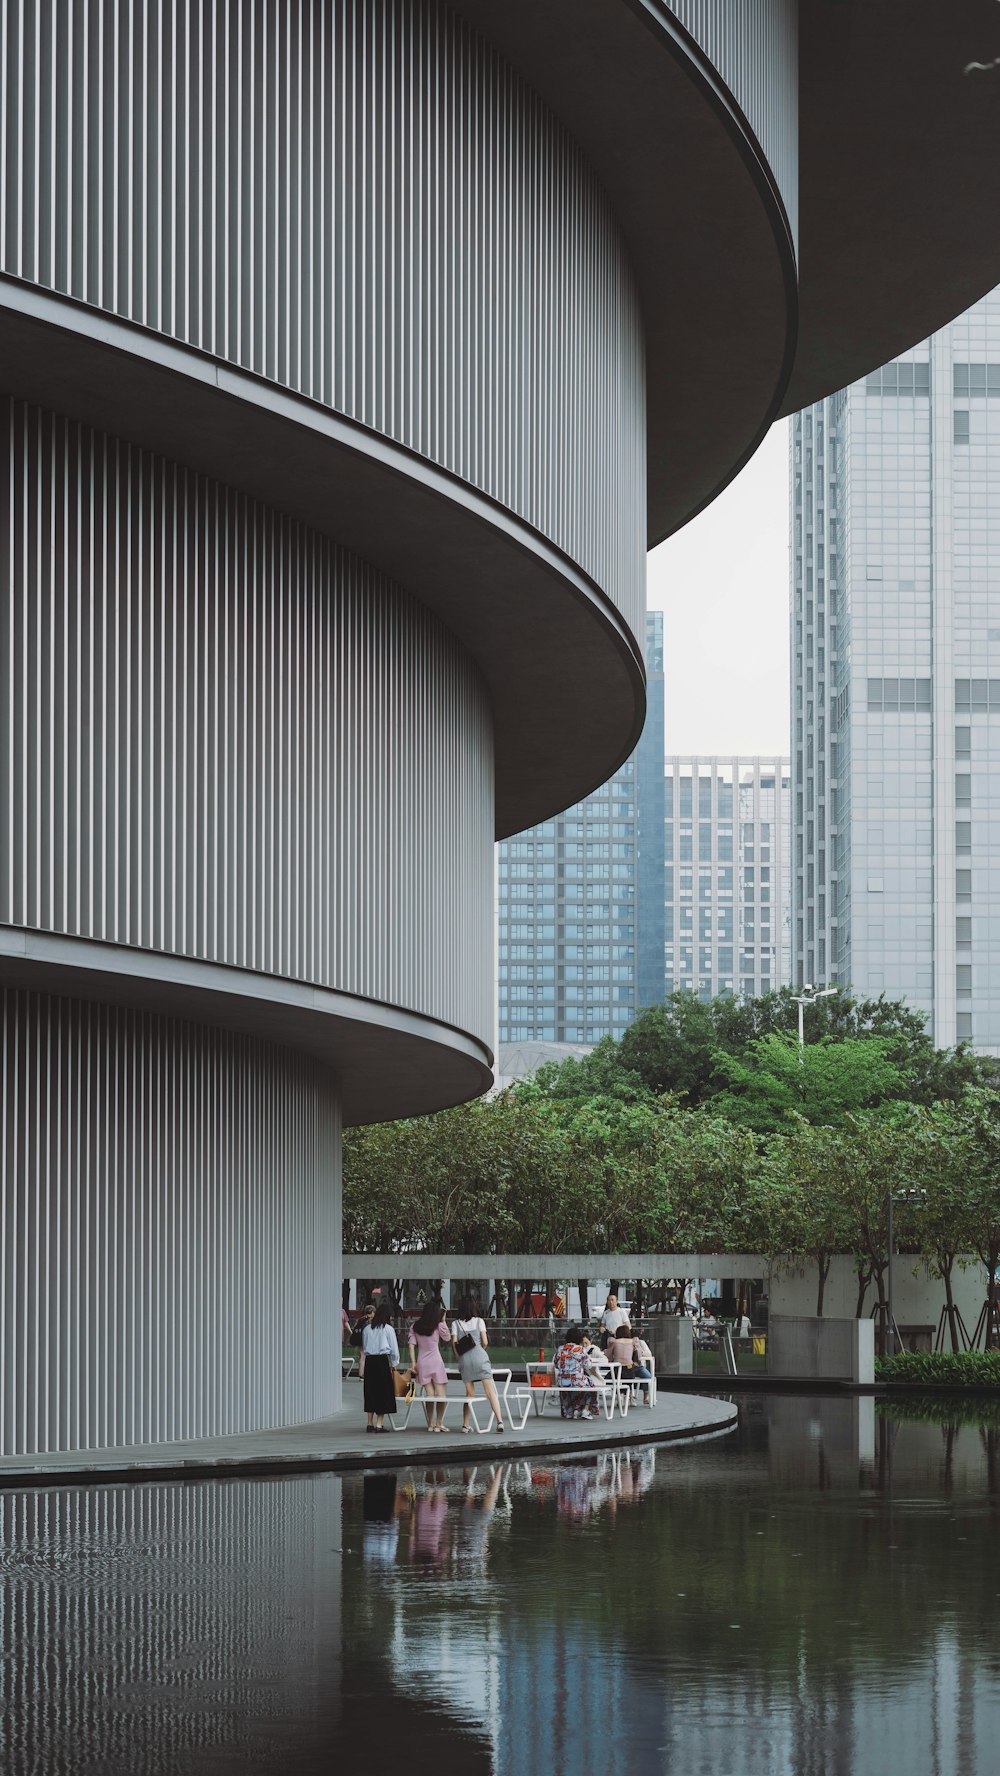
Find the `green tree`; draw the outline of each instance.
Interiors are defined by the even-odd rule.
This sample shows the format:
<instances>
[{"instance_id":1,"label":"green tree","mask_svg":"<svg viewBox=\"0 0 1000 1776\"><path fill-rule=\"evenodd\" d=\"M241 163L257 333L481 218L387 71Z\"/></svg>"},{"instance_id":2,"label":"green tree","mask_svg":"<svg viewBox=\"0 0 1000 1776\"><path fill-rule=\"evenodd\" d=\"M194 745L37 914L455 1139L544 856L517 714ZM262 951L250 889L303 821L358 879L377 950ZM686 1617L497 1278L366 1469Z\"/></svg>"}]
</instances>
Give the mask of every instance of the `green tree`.
<instances>
[{"instance_id":1,"label":"green tree","mask_svg":"<svg viewBox=\"0 0 1000 1776\"><path fill-rule=\"evenodd\" d=\"M664 1003L643 1011L624 1032L618 1048L621 1067L641 1080L646 1089L655 1096L672 1095L695 1107L711 1095L714 1054L719 1042L715 1027L715 1002L704 1003L687 992L674 992Z\"/></svg>"},{"instance_id":2,"label":"green tree","mask_svg":"<svg viewBox=\"0 0 1000 1776\"><path fill-rule=\"evenodd\" d=\"M968 1136L961 1113L949 1102L913 1113L909 1132L916 1146L916 1166L920 1183L928 1193L919 1224L924 1259L930 1273L940 1279L945 1289L945 1314L952 1351L962 1348L960 1312L954 1299L953 1284L954 1267L960 1255L973 1249L975 1239L970 1212Z\"/></svg>"},{"instance_id":3,"label":"green tree","mask_svg":"<svg viewBox=\"0 0 1000 1776\"><path fill-rule=\"evenodd\" d=\"M885 1038L825 1040L801 1048L796 1039L773 1033L753 1043L745 1059L716 1050L715 1066L722 1088L712 1104L717 1113L763 1133L780 1130L796 1114L812 1125L835 1125L847 1115L901 1096L906 1089L906 1073L891 1057L891 1042Z\"/></svg>"},{"instance_id":4,"label":"green tree","mask_svg":"<svg viewBox=\"0 0 1000 1776\"><path fill-rule=\"evenodd\" d=\"M546 1065L531 1080L518 1083L518 1093L558 1097L593 1096L632 1098L672 1096L694 1109L710 1101L727 1082L718 1075L717 1056L721 1051L751 1064L758 1044L768 1036L797 1037L798 1007L792 987L751 999L722 996L706 1002L686 991L675 991L665 1002L643 1010L618 1042L607 1036L589 1056ZM928 1106L941 1100L957 1101L971 1085L1000 1085L1000 1068L995 1061L975 1055L967 1043L950 1050L936 1050L927 1032L924 1014L885 996L860 1001L842 990L804 1007L805 1044L881 1041L884 1053L901 1071L900 1097Z\"/></svg>"},{"instance_id":5,"label":"green tree","mask_svg":"<svg viewBox=\"0 0 1000 1776\"><path fill-rule=\"evenodd\" d=\"M971 1249L985 1266L987 1275L986 1318L986 1348L1000 1347L1000 1312L998 1308L997 1270L1000 1265L1000 1092L986 1088L976 1088L968 1092L952 1114L959 1145L959 1162L963 1173L966 1221Z\"/></svg>"},{"instance_id":6,"label":"green tree","mask_svg":"<svg viewBox=\"0 0 1000 1776\"><path fill-rule=\"evenodd\" d=\"M521 1101L537 1098L558 1100L589 1097L601 1097L635 1101L647 1099L652 1095L642 1078L623 1063L620 1044L608 1035L590 1053L580 1058L569 1056L563 1062L547 1062L531 1076L516 1083L516 1094Z\"/></svg>"},{"instance_id":7,"label":"green tree","mask_svg":"<svg viewBox=\"0 0 1000 1776\"><path fill-rule=\"evenodd\" d=\"M754 1181L755 1243L750 1249L764 1251L774 1259L795 1256L808 1257L817 1267L817 1316L823 1316L826 1284L833 1255L850 1249L853 1226L842 1182L839 1151L842 1135L834 1128L812 1125L800 1114L792 1118L787 1133L768 1142L765 1155Z\"/></svg>"},{"instance_id":8,"label":"green tree","mask_svg":"<svg viewBox=\"0 0 1000 1776\"><path fill-rule=\"evenodd\" d=\"M887 1326L888 1214L889 1193L917 1186L920 1178L919 1147L908 1125L872 1116L848 1116L840 1127L830 1131L831 1186L842 1199L849 1241L860 1270L864 1267L875 1286L877 1301L877 1347L880 1355L885 1355ZM897 1219L896 1238L900 1244L910 1243L919 1250L920 1235L913 1214L902 1209Z\"/></svg>"}]
</instances>

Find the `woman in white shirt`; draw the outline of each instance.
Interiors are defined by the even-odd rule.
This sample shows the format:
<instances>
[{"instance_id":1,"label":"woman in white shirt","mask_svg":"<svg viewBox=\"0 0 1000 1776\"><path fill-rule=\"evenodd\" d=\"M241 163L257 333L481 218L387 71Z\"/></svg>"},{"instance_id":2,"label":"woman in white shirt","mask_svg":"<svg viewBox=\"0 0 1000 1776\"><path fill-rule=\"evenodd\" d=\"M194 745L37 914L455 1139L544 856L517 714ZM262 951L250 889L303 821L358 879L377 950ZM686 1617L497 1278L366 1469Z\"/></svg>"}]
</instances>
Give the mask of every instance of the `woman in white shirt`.
<instances>
[{"instance_id":1,"label":"woman in white shirt","mask_svg":"<svg viewBox=\"0 0 1000 1776\"><path fill-rule=\"evenodd\" d=\"M396 1413L396 1397L392 1370L399 1363L399 1349L396 1334L390 1322L390 1313L387 1305L380 1305L376 1311L370 1324L365 1327L362 1341L361 1372L368 1432L389 1430L383 1423L383 1415Z\"/></svg>"},{"instance_id":2,"label":"woman in white shirt","mask_svg":"<svg viewBox=\"0 0 1000 1776\"><path fill-rule=\"evenodd\" d=\"M479 1313L477 1304L471 1294L466 1294L460 1303L459 1316L452 1324L451 1331L458 1359L460 1376L465 1385L467 1398L474 1398L475 1382L480 1381L496 1422L497 1431L503 1433L505 1429L491 1365L487 1354L488 1338L485 1324ZM474 1428L467 1405L463 1411L463 1432L471 1432ZM467 1340L471 1340L463 1350L462 1345Z\"/></svg>"}]
</instances>

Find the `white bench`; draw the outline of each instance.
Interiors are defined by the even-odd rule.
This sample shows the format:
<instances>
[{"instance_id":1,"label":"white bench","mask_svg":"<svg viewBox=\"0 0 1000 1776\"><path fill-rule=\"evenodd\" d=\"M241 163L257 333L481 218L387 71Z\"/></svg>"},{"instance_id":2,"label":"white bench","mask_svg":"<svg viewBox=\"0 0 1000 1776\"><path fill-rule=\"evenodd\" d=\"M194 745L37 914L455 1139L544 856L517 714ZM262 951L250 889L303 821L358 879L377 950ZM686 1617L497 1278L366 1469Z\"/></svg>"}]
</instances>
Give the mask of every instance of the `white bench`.
<instances>
[{"instance_id":1,"label":"white bench","mask_svg":"<svg viewBox=\"0 0 1000 1776\"><path fill-rule=\"evenodd\" d=\"M609 1364L607 1377L595 1375L592 1381L565 1387L556 1380L554 1362L527 1362L526 1369L528 1380L527 1390L519 1389L518 1394L526 1394L528 1404L534 1403L536 1416L541 1418L547 1404L551 1402L559 1407L562 1394L596 1395L599 1407L609 1421L613 1417L616 1407L622 1417L626 1416L632 1399L632 1389L621 1380L620 1365ZM547 1377L545 1382L532 1384L532 1375Z\"/></svg>"},{"instance_id":2,"label":"white bench","mask_svg":"<svg viewBox=\"0 0 1000 1776\"><path fill-rule=\"evenodd\" d=\"M477 1434L486 1434L494 1417L492 1409L483 1395L467 1396L464 1391L460 1394L446 1394L443 1399L427 1392L423 1384L417 1383L416 1391L408 1398L398 1400L397 1405L403 1412L387 1416L394 1429L406 1430L413 1407L419 1405L429 1413L441 1409L442 1420L464 1413L467 1407ZM510 1420L518 1430L524 1427L530 1405L530 1400L521 1400L522 1389L510 1394L511 1369L494 1369L493 1374L501 1400L505 1423ZM486 1411L485 1423L480 1422L480 1411L485 1405ZM520 1410L520 1419L516 1422L516 1414Z\"/></svg>"},{"instance_id":3,"label":"white bench","mask_svg":"<svg viewBox=\"0 0 1000 1776\"><path fill-rule=\"evenodd\" d=\"M650 1368L650 1378L648 1382L640 1378L623 1375L621 1379L621 1385L629 1389L633 1396L635 1403L638 1403L644 1390L648 1390L647 1398L649 1406L655 1406L657 1399L657 1386L655 1372Z\"/></svg>"}]
</instances>

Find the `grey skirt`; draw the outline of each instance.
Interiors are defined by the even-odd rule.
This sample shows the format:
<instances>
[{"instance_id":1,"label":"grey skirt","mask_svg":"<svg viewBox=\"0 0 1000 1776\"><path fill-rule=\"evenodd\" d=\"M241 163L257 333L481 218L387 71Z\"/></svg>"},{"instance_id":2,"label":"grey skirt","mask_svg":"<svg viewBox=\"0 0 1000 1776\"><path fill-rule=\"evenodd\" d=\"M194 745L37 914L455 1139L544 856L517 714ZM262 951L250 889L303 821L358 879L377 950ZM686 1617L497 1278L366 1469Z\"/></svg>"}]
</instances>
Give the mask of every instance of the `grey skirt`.
<instances>
[{"instance_id":1,"label":"grey skirt","mask_svg":"<svg viewBox=\"0 0 1000 1776\"><path fill-rule=\"evenodd\" d=\"M492 1376L492 1369L487 1352L479 1343L478 1338L474 1347L459 1356L459 1374L463 1382L476 1382Z\"/></svg>"}]
</instances>

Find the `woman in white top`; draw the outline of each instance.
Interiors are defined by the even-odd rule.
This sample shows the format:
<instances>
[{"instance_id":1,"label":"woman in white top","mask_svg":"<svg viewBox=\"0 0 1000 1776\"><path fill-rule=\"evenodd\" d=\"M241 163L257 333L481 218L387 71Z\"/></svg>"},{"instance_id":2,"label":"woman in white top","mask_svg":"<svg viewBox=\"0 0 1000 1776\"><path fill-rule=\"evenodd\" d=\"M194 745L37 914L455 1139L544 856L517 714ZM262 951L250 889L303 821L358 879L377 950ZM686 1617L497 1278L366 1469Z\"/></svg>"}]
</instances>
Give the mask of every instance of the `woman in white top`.
<instances>
[{"instance_id":1,"label":"woman in white top","mask_svg":"<svg viewBox=\"0 0 1000 1776\"><path fill-rule=\"evenodd\" d=\"M387 1305L380 1305L376 1311L370 1324L364 1327L360 1368L364 1390L364 1405L367 1416L367 1431L388 1431L383 1422L384 1415L396 1413L396 1400L393 1371L399 1360L399 1349L396 1334L390 1322L390 1313Z\"/></svg>"},{"instance_id":2,"label":"woman in white top","mask_svg":"<svg viewBox=\"0 0 1000 1776\"><path fill-rule=\"evenodd\" d=\"M481 1381L485 1395L495 1418L498 1432L504 1433L505 1428L491 1366L487 1353L488 1338L484 1320L480 1317L477 1304L471 1294L466 1294L460 1303L459 1316L452 1324L451 1332L458 1358L460 1376L465 1385L467 1399L474 1398L476 1380ZM468 1406L463 1409L463 1432L470 1433L474 1429ZM460 1347L465 1339L472 1339L471 1343L464 1350Z\"/></svg>"}]
</instances>

